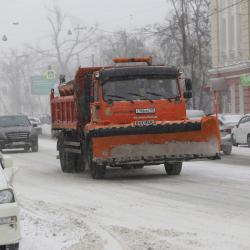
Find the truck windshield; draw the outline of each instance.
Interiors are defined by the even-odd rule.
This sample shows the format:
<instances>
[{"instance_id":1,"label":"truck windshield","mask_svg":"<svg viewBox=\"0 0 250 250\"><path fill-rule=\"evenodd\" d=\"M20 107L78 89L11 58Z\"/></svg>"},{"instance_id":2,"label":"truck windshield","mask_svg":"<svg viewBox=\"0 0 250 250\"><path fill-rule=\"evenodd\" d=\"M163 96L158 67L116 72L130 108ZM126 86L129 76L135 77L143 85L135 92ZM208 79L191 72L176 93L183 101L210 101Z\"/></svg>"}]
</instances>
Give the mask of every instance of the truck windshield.
<instances>
[{"instance_id":1,"label":"truck windshield","mask_svg":"<svg viewBox=\"0 0 250 250\"><path fill-rule=\"evenodd\" d=\"M6 127L23 126L29 126L30 124L26 116L0 116L0 127Z\"/></svg>"},{"instance_id":2,"label":"truck windshield","mask_svg":"<svg viewBox=\"0 0 250 250\"><path fill-rule=\"evenodd\" d=\"M103 84L103 97L105 101L112 100L110 101L139 100L151 100L170 99L174 99L180 95L176 78L170 78L172 79L162 77L160 78L137 78L131 79L109 80Z\"/></svg>"}]
</instances>

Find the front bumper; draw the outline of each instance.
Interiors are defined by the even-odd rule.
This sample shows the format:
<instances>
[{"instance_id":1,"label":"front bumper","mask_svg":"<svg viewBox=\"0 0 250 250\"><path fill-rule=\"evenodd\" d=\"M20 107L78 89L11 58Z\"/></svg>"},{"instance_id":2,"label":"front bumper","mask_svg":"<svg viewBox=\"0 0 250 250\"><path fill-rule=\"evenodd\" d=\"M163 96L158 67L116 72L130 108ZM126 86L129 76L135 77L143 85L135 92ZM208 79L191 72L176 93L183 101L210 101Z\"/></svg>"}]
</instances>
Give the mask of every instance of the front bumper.
<instances>
[{"instance_id":1,"label":"front bumper","mask_svg":"<svg viewBox=\"0 0 250 250\"><path fill-rule=\"evenodd\" d=\"M20 148L29 147L33 144L32 143L31 141L16 141L18 142L5 140L0 140L0 148L3 149L9 149Z\"/></svg>"},{"instance_id":2,"label":"front bumper","mask_svg":"<svg viewBox=\"0 0 250 250\"><path fill-rule=\"evenodd\" d=\"M21 140L19 139L15 140L4 139L0 139L0 149L11 149L20 148L31 147L33 142L37 141L38 139L38 137L36 136L34 137L30 137L26 139Z\"/></svg>"},{"instance_id":3,"label":"front bumper","mask_svg":"<svg viewBox=\"0 0 250 250\"><path fill-rule=\"evenodd\" d=\"M158 164L170 161L185 161L206 158L216 159L220 158L220 139L219 130L215 119L206 117L200 121L186 121L171 123L166 123L161 125L144 127L137 127L102 129L89 132L92 138L93 148L93 161L99 164L125 164L129 163L134 164L138 163L143 164Z\"/></svg>"},{"instance_id":4,"label":"front bumper","mask_svg":"<svg viewBox=\"0 0 250 250\"><path fill-rule=\"evenodd\" d=\"M14 224L0 224L0 245L4 245L15 244L19 242L21 237L20 230L20 223L19 210L18 206L16 202L12 203L0 204L0 218L16 217L16 223ZM1 219L0 221L1 223Z\"/></svg>"}]
</instances>

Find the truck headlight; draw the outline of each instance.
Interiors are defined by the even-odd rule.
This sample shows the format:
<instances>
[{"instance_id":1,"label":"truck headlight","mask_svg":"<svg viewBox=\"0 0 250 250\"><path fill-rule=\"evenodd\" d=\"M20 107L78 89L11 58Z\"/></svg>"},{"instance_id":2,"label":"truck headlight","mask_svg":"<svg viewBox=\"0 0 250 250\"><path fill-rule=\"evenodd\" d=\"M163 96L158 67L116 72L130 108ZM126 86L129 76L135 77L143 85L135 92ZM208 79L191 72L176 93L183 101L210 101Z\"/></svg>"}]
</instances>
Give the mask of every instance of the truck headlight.
<instances>
[{"instance_id":1,"label":"truck headlight","mask_svg":"<svg viewBox=\"0 0 250 250\"><path fill-rule=\"evenodd\" d=\"M8 190L1 190L0 193L0 204L9 203L14 202L14 195L12 190L10 189L6 189Z\"/></svg>"}]
</instances>

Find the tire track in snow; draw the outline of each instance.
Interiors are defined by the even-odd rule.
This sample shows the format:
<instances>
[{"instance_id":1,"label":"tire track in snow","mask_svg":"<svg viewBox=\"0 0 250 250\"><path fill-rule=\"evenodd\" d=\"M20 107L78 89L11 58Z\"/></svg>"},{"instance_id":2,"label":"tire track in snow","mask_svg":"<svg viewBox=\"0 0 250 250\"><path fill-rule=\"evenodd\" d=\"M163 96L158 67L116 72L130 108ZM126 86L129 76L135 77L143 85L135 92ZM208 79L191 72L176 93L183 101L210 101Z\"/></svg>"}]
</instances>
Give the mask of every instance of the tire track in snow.
<instances>
[{"instance_id":1,"label":"tire track in snow","mask_svg":"<svg viewBox=\"0 0 250 250\"><path fill-rule=\"evenodd\" d=\"M52 217L55 211L59 211L63 213L63 215L67 217L70 216L77 219L82 221L78 227L83 223L87 230L86 234L90 232L99 236L103 242L103 250L109 250L113 249L118 250L122 250L123 248L117 240L117 239L101 226L92 219L88 218L91 216L91 209L80 207L79 209L87 213L79 212L79 210L69 208L68 204L66 207L62 206L58 206L54 204L51 204L39 201L31 201L23 197L19 197L20 202L19 203L21 208L33 218L38 219L44 221L50 225L51 225L53 220L53 225L58 227L62 227L62 221L63 217L61 217L57 214L60 218L60 222L52 219L48 211L52 212ZM78 230L73 230L78 233ZM79 237L81 236L83 235L79 235ZM78 243L74 243L74 245ZM66 248L69 249L71 248Z\"/></svg>"}]
</instances>

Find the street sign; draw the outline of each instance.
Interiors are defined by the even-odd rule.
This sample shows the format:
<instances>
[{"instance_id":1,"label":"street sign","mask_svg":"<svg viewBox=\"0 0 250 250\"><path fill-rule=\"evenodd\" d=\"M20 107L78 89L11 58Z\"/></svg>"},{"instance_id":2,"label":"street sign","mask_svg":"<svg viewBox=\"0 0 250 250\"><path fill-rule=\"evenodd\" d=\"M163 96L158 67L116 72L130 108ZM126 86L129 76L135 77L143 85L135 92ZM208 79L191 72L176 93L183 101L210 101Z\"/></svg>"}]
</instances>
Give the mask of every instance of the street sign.
<instances>
[{"instance_id":1,"label":"street sign","mask_svg":"<svg viewBox=\"0 0 250 250\"><path fill-rule=\"evenodd\" d=\"M56 71L51 69L47 69L49 70L45 71L44 75L46 79L51 80L57 79L56 78Z\"/></svg>"},{"instance_id":2,"label":"street sign","mask_svg":"<svg viewBox=\"0 0 250 250\"><path fill-rule=\"evenodd\" d=\"M53 86L56 86L56 79L47 79L46 76L42 75L38 75L36 76L32 76L31 79L31 93L34 95L49 95L51 89L55 87Z\"/></svg>"},{"instance_id":3,"label":"street sign","mask_svg":"<svg viewBox=\"0 0 250 250\"><path fill-rule=\"evenodd\" d=\"M242 86L246 86L246 87L250 86L250 75L244 75L240 76L240 83Z\"/></svg>"}]
</instances>

